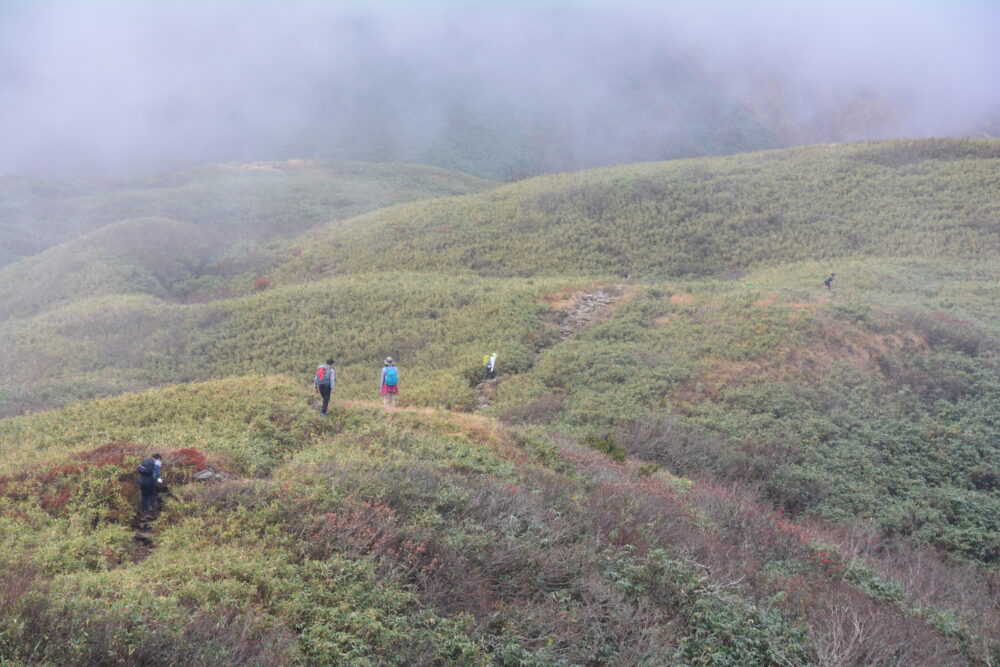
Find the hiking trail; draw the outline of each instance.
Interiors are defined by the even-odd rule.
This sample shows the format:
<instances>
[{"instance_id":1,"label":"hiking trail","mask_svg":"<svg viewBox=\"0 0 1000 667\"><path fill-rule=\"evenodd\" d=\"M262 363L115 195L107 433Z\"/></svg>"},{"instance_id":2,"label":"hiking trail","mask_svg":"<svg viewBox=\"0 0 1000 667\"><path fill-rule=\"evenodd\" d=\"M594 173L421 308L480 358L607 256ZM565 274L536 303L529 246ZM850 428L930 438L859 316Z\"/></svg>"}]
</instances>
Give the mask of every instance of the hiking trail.
<instances>
[{"instance_id":1,"label":"hiking trail","mask_svg":"<svg viewBox=\"0 0 1000 667\"><path fill-rule=\"evenodd\" d=\"M558 343L564 342L597 323L610 317L612 305L626 293L627 285L618 284L599 288L593 291L581 291L566 299L550 306L556 312L562 312L563 316L558 324L559 332ZM490 407L497 395L502 378L502 373L499 377L483 381L475 386L476 393L474 410L478 411ZM536 356L541 353L550 346L537 351ZM502 358L500 362L502 372Z\"/></svg>"},{"instance_id":2,"label":"hiking trail","mask_svg":"<svg viewBox=\"0 0 1000 667\"><path fill-rule=\"evenodd\" d=\"M614 285L607 287L602 287L591 293L582 293L571 303L560 325L560 342L567 340L596 323L609 317L612 304L624 295L627 287L623 285Z\"/></svg>"},{"instance_id":3,"label":"hiking trail","mask_svg":"<svg viewBox=\"0 0 1000 667\"><path fill-rule=\"evenodd\" d=\"M137 510L130 524L133 531L133 539L140 547L140 560L148 556L150 551L156 546L153 540L153 522L157 520L163 511L165 498L171 495L171 490L169 486L163 485L158 488L157 501L157 509L150 513ZM239 476L222 471L218 471L211 466L207 466L194 474L190 479L195 482L222 482L239 479Z\"/></svg>"}]
</instances>

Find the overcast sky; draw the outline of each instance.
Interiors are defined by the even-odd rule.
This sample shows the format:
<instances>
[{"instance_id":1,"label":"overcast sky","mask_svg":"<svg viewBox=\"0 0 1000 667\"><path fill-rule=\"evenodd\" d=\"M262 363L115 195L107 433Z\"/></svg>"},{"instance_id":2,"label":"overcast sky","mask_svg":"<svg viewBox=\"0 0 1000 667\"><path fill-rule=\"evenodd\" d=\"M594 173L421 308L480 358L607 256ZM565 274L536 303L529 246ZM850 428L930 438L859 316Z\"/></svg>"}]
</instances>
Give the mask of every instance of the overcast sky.
<instances>
[{"instance_id":1,"label":"overcast sky","mask_svg":"<svg viewBox=\"0 0 1000 667\"><path fill-rule=\"evenodd\" d=\"M644 104L655 98L656 88L682 84L693 75L710 78L747 108L775 123L775 99L786 124L806 126L828 106L872 99L889 106L891 119L863 131L878 136L958 136L999 130L1000 103L1000 2L768 2L764 3L680 2L193 2L87 2L0 0L0 174L71 175L127 175L222 159L255 160L290 152L321 127L331 132L365 100L380 99L425 132L447 110L438 105L438 90L465 90L484 108L521 108L553 115L581 145L609 131L618 142L637 120L621 117L622 98L633 87ZM673 78L663 72L672 68L685 73ZM655 122L672 122L661 114Z\"/></svg>"}]
</instances>

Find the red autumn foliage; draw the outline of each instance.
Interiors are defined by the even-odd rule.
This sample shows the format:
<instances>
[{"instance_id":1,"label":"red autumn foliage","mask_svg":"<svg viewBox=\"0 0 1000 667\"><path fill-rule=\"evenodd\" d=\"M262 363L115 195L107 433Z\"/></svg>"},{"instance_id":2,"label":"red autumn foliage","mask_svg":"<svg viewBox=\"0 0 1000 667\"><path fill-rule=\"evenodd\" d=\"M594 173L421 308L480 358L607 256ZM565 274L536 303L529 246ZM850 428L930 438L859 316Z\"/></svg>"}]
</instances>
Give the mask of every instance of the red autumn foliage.
<instances>
[{"instance_id":1,"label":"red autumn foliage","mask_svg":"<svg viewBox=\"0 0 1000 667\"><path fill-rule=\"evenodd\" d=\"M75 459L96 466L107 466L112 465L122 467L128 467L126 460L143 455L145 446L139 444L126 442L112 442L89 451L80 453L74 456Z\"/></svg>"},{"instance_id":2,"label":"red autumn foliage","mask_svg":"<svg viewBox=\"0 0 1000 667\"><path fill-rule=\"evenodd\" d=\"M266 278L261 278L256 280L255 280L252 286L253 291L257 292L265 290L270 286L270 281Z\"/></svg>"},{"instance_id":3,"label":"red autumn foliage","mask_svg":"<svg viewBox=\"0 0 1000 667\"><path fill-rule=\"evenodd\" d=\"M63 484L51 492L42 495L39 503L41 508L46 512L50 514L57 514L63 511L68 503L72 493L72 486L69 484Z\"/></svg>"},{"instance_id":4,"label":"red autumn foliage","mask_svg":"<svg viewBox=\"0 0 1000 667\"><path fill-rule=\"evenodd\" d=\"M844 560L855 556L846 544L835 553L811 548L811 542L842 543L836 529L817 521L793 523L764 500L759 490L733 481L727 482L708 476L697 479L682 501L659 480L637 474L642 462L630 462L621 466L598 465L588 453L569 443L564 458L596 482L586 515L591 534L597 534L612 545L631 538L639 554L648 548L665 548L701 564L714 580L738 587L750 597L770 597L783 592L786 612L803 624L815 628L817 636L824 638L816 648L828 664L860 664L868 656L880 659L893 655L904 657L911 665L918 656L932 656L935 664L944 664L957 657L955 650L936 630L896 606L873 601L844 579ZM802 574L779 578L764 574L766 562L802 562L808 569ZM831 617L836 617L836 631L826 636ZM859 534L858 544L868 544ZM900 579L898 572L886 578ZM872 550L858 556L872 556ZM993 627L987 620L982 627Z\"/></svg>"},{"instance_id":5,"label":"red autumn foliage","mask_svg":"<svg viewBox=\"0 0 1000 667\"><path fill-rule=\"evenodd\" d=\"M183 449L171 451L166 454L163 459L165 465L191 467L198 469L204 468L206 461L206 457L204 453L194 448L183 448Z\"/></svg>"},{"instance_id":6,"label":"red autumn foliage","mask_svg":"<svg viewBox=\"0 0 1000 667\"><path fill-rule=\"evenodd\" d=\"M0 496L5 496L19 502L37 500L38 507L47 513L57 515L64 513L71 502L75 491L80 488L79 478L100 469L113 469L118 481L114 492L129 500L136 493L135 472L137 461L150 453L150 446L126 442L111 442L94 449L74 454L71 462L63 463L46 467L38 466L13 474L0 476ZM204 467L206 459L204 454L197 449L185 448L164 455L164 463L168 464L166 474L176 475L179 469L182 477ZM112 520L126 520L118 511L110 511Z\"/></svg>"}]
</instances>

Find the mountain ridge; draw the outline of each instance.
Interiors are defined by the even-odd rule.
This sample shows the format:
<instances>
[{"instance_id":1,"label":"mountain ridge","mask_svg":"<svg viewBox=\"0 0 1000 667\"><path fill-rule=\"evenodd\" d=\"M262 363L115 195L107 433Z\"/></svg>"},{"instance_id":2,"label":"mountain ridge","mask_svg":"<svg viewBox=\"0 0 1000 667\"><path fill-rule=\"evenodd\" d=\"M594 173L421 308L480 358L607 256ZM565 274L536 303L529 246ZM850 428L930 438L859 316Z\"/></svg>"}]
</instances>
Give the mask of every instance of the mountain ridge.
<instances>
[{"instance_id":1,"label":"mountain ridge","mask_svg":"<svg viewBox=\"0 0 1000 667\"><path fill-rule=\"evenodd\" d=\"M3 268L6 317L0 325L0 545L0 660L81 664L98 662L220 664L990 664L1000 658L1000 621L994 603L1000 557L1000 346L998 234L1000 143L993 141L914 141L813 148L548 176L463 195L489 184L416 168L425 194L434 178L455 178L444 197L401 203L353 217L306 216L284 237L287 193L248 223L229 217L197 253L194 241L212 222L145 218L116 221ZM134 465L161 451L169 494L157 519L135 517ZM329 418L320 417L311 379L317 362L332 356L338 378ZM390 354L400 367L399 409L379 407L377 375ZM483 384L482 354L498 352L498 377ZM262 235L230 244L225 230L245 223ZM225 168L269 175L268 165ZM170 207L196 207L204 193Z\"/></svg>"}]
</instances>

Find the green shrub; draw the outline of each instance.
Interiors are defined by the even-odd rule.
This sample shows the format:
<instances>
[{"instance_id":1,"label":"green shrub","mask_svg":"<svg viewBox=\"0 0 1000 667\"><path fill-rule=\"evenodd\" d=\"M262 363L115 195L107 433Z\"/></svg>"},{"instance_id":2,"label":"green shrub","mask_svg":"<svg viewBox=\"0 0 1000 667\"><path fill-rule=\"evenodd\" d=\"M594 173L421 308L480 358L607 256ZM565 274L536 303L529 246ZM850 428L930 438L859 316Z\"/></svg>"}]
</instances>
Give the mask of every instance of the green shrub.
<instances>
[{"instance_id":1,"label":"green shrub","mask_svg":"<svg viewBox=\"0 0 1000 667\"><path fill-rule=\"evenodd\" d=\"M625 461L627 457L626 450L618 443L613 434L607 433L602 435L591 434L586 437L584 442L588 447L606 454L613 460L620 463Z\"/></svg>"}]
</instances>

